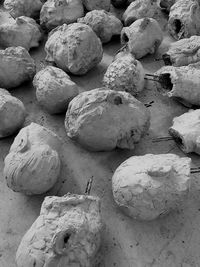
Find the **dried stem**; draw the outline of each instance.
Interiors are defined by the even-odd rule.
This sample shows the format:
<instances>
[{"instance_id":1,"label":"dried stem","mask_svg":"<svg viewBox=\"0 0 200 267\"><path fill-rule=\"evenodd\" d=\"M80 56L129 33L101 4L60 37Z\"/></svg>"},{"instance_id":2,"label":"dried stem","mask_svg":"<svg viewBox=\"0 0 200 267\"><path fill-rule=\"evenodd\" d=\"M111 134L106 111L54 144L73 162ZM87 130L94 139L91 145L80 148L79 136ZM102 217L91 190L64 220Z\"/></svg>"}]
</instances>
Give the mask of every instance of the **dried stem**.
<instances>
[{"instance_id":1,"label":"dried stem","mask_svg":"<svg viewBox=\"0 0 200 267\"><path fill-rule=\"evenodd\" d=\"M93 181L93 176L88 180L85 192L86 195L90 195L90 193Z\"/></svg>"}]
</instances>

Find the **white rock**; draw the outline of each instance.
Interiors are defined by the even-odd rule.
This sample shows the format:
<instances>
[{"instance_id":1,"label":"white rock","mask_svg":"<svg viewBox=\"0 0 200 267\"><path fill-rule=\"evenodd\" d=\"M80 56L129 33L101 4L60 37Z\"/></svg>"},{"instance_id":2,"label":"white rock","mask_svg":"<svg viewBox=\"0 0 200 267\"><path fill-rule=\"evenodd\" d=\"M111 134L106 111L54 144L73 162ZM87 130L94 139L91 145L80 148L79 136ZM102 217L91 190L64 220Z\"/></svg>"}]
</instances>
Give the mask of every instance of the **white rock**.
<instances>
[{"instance_id":1,"label":"white rock","mask_svg":"<svg viewBox=\"0 0 200 267\"><path fill-rule=\"evenodd\" d=\"M190 37L193 35L199 35L200 33L200 8L199 1L197 0L178 0L171 8L170 10L168 24L169 33L176 39L178 40L182 38L185 38Z\"/></svg>"},{"instance_id":2,"label":"white rock","mask_svg":"<svg viewBox=\"0 0 200 267\"><path fill-rule=\"evenodd\" d=\"M193 36L189 38L185 38L175 42L171 43L168 51L164 54L163 55L163 59L166 65L181 66L186 66L193 63L200 61L200 36Z\"/></svg>"},{"instance_id":3,"label":"white rock","mask_svg":"<svg viewBox=\"0 0 200 267\"><path fill-rule=\"evenodd\" d=\"M124 46L126 43L128 47L130 52L138 59L143 57L148 54L154 54L161 43L163 39L163 34L161 29L158 23L155 19L151 18L142 18L144 19L139 19L134 22L128 27L124 27L121 33L121 42Z\"/></svg>"},{"instance_id":4,"label":"white rock","mask_svg":"<svg viewBox=\"0 0 200 267\"><path fill-rule=\"evenodd\" d=\"M126 214L136 219L143 220L153 220L168 213L173 209L178 208L188 194L190 186L190 169L191 159L186 157L182 158L174 154L161 154L159 155L147 154L143 156L133 156L121 164L114 173L112 180L112 185L113 195L116 202Z\"/></svg>"},{"instance_id":5,"label":"white rock","mask_svg":"<svg viewBox=\"0 0 200 267\"><path fill-rule=\"evenodd\" d=\"M0 50L0 86L4 88L8 89L16 87L20 85L24 82L32 80L35 74L36 69L34 61L31 57L28 52L25 48L18 46L20 47L10 47L4 50Z\"/></svg>"},{"instance_id":6,"label":"white rock","mask_svg":"<svg viewBox=\"0 0 200 267\"><path fill-rule=\"evenodd\" d=\"M59 177L61 165L59 155L61 144L60 140L56 134L46 128L39 125L35 123L31 123L30 125L22 129L21 130L15 139L10 149L9 154L5 157L4 177L6 178L8 187L9 187L14 191L23 193L28 195L39 194L45 193L53 187Z\"/></svg>"},{"instance_id":7,"label":"white rock","mask_svg":"<svg viewBox=\"0 0 200 267\"><path fill-rule=\"evenodd\" d=\"M54 267L59 266L65 266L72 267L76 266L87 267L91 267L95 266L95 256L97 255L101 241L101 234L103 225L101 219L99 198L91 196L66 194L68 195L60 197L46 197L42 205L40 215L36 220L31 227L23 237L16 254L16 262L18 267L50 266Z\"/></svg>"},{"instance_id":8,"label":"white rock","mask_svg":"<svg viewBox=\"0 0 200 267\"><path fill-rule=\"evenodd\" d=\"M54 0L48 0L42 7L40 14L40 22L41 26L48 30L50 30L65 23L68 24L72 23L77 21L77 19L84 16L84 10L83 5L81 0L58 0L60 1Z\"/></svg>"},{"instance_id":9,"label":"white rock","mask_svg":"<svg viewBox=\"0 0 200 267\"><path fill-rule=\"evenodd\" d=\"M128 52L124 51L126 52L121 52L113 62L109 65L105 74L104 75L103 82L104 86L109 88L110 89L118 91L124 91L129 93L133 95L134 96L136 95L144 89L145 79L144 81L145 73L142 64L137 60L135 59L133 55Z\"/></svg>"},{"instance_id":10,"label":"white rock","mask_svg":"<svg viewBox=\"0 0 200 267\"><path fill-rule=\"evenodd\" d=\"M87 25L80 23L74 23L69 25L65 24L55 29L50 32L49 37L46 43L45 48L47 55L46 60L50 62L54 62L57 66L65 71L73 74L80 75L86 74L89 70L97 65L101 60L103 56L103 50L102 45L100 40L91 28Z\"/></svg>"},{"instance_id":11,"label":"white rock","mask_svg":"<svg viewBox=\"0 0 200 267\"><path fill-rule=\"evenodd\" d=\"M169 128L169 132L174 138L179 147L186 153L189 153L194 152L200 155L200 109L196 109L198 110L189 110L191 111L185 113L180 116L174 118L173 121L173 125Z\"/></svg>"},{"instance_id":12,"label":"white rock","mask_svg":"<svg viewBox=\"0 0 200 267\"><path fill-rule=\"evenodd\" d=\"M58 68L52 66L48 66L37 73L34 78L33 84L36 89L36 96L38 101L50 114L54 114L59 113L66 111L69 103L78 93L78 87L70 78L65 72Z\"/></svg>"},{"instance_id":13,"label":"white rock","mask_svg":"<svg viewBox=\"0 0 200 267\"><path fill-rule=\"evenodd\" d=\"M150 116L145 106L128 93L124 92L110 90L106 88L101 88L81 93L70 102L65 120L65 126L68 136L90 150L95 151L105 151L112 150L116 148L129 149L133 149L136 143L140 141L141 137L145 134L149 127Z\"/></svg>"},{"instance_id":14,"label":"white rock","mask_svg":"<svg viewBox=\"0 0 200 267\"><path fill-rule=\"evenodd\" d=\"M11 135L21 128L25 120L26 114L25 108L23 104L20 100L15 97L11 96L9 92L7 90L1 89L0 90L0 138L6 137Z\"/></svg>"},{"instance_id":15,"label":"white rock","mask_svg":"<svg viewBox=\"0 0 200 267\"><path fill-rule=\"evenodd\" d=\"M110 0L83 0L83 3L87 11L97 10L101 10L102 9L108 11L110 10L110 6L111 2Z\"/></svg>"},{"instance_id":16,"label":"white rock","mask_svg":"<svg viewBox=\"0 0 200 267\"><path fill-rule=\"evenodd\" d=\"M33 47L38 47L39 45L39 41L41 40L42 36L39 25L32 19L28 17L22 16L21 16L12 21L10 19L9 21L2 24L0 24L0 46L4 48L10 47L13 46L20 46L25 48L28 50Z\"/></svg>"},{"instance_id":17,"label":"white rock","mask_svg":"<svg viewBox=\"0 0 200 267\"><path fill-rule=\"evenodd\" d=\"M152 18L155 14L158 8L157 4L157 0L136 0L130 4L126 10L123 15L123 20L126 26L130 26L132 23L138 19L144 18L147 17Z\"/></svg>"},{"instance_id":18,"label":"white rock","mask_svg":"<svg viewBox=\"0 0 200 267\"><path fill-rule=\"evenodd\" d=\"M195 63L197 64L193 64L186 66L177 67L171 66L164 66L154 74L158 76L159 82L156 82L156 86L158 91L162 94L170 98L174 98L180 102L187 107L190 107L194 105L200 106L200 92L199 88L200 80L200 63Z\"/></svg>"},{"instance_id":19,"label":"white rock","mask_svg":"<svg viewBox=\"0 0 200 267\"><path fill-rule=\"evenodd\" d=\"M38 16L41 8L43 4L42 1L38 0L5 0L4 3L4 8L15 18L21 16L34 17Z\"/></svg>"}]
</instances>

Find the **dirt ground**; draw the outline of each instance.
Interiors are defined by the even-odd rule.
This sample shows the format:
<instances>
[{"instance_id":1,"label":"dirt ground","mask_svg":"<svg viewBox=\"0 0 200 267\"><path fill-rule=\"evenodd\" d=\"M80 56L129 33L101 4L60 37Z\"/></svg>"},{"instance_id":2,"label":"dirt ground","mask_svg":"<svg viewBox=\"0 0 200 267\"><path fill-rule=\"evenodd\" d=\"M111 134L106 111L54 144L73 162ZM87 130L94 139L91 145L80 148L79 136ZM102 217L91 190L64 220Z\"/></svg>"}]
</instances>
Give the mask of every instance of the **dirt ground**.
<instances>
[{"instance_id":1,"label":"dirt ground","mask_svg":"<svg viewBox=\"0 0 200 267\"><path fill-rule=\"evenodd\" d=\"M64 127L64 120L65 114L57 116L52 116L46 113L37 103L34 90L31 83L15 89L10 92L24 102L27 112L26 125L35 122L54 131L61 137L63 142L62 161L63 165L60 181L48 195L56 194L61 196L69 192L80 194L84 192L87 181L92 175L94 179L91 194L99 196L102 202L102 215L105 225L105 229L102 237L101 260L100 267L200 267L200 261L200 201L199 192L200 188L199 175L194 175L189 197L184 206L164 218L150 222L138 222L122 214L112 199L111 182L113 173L120 163L132 155L143 155L147 153L173 153L184 156L173 141L153 143L152 138L168 135L168 130L173 118L188 110L182 105L157 93L153 82L148 82L145 89L138 98L145 103L155 101L149 109L151 116L151 126L148 134L133 151L116 150L111 152L101 153L92 153L85 150L77 144L72 142L66 135ZM3 163L15 136L0 140L0 267L14 267L16 250L23 235L39 215L40 207L45 195L40 196L28 197L21 194L12 192L7 186L3 176ZM119 39L115 39L110 43L104 46L104 56L102 62L85 76L81 77L71 77L79 86L81 91L88 90L100 87L103 75L107 67L112 61L113 56L120 47ZM163 65L162 61L158 61L160 54L170 42L170 38L166 37L157 55L145 58L141 61L147 73L152 73ZM44 43L39 49L35 49L30 53L36 61L38 70L44 62L45 54L43 48ZM193 166L200 166L199 157L192 154Z\"/></svg>"}]
</instances>

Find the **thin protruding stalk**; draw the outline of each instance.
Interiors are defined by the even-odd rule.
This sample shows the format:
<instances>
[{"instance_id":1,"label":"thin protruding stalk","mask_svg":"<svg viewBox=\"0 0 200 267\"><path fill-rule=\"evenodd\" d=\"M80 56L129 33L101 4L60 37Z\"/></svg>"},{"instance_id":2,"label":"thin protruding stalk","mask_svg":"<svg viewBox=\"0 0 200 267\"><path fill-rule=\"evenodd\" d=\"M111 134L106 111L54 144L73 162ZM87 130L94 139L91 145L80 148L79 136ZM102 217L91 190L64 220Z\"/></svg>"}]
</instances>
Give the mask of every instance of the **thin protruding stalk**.
<instances>
[{"instance_id":1,"label":"thin protruding stalk","mask_svg":"<svg viewBox=\"0 0 200 267\"><path fill-rule=\"evenodd\" d=\"M152 141L153 143L165 141L169 141L174 140L174 138L170 136L165 136L167 137L160 137L152 139Z\"/></svg>"},{"instance_id":2,"label":"thin protruding stalk","mask_svg":"<svg viewBox=\"0 0 200 267\"><path fill-rule=\"evenodd\" d=\"M160 77L158 75L152 74L147 74L149 73L145 74L145 78L144 79L152 81L160 82Z\"/></svg>"},{"instance_id":3,"label":"thin protruding stalk","mask_svg":"<svg viewBox=\"0 0 200 267\"><path fill-rule=\"evenodd\" d=\"M149 103L143 104L147 107L151 107L154 102L155 101L150 101Z\"/></svg>"},{"instance_id":4,"label":"thin protruding stalk","mask_svg":"<svg viewBox=\"0 0 200 267\"><path fill-rule=\"evenodd\" d=\"M90 193L93 181L93 175L88 181L86 187L85 193L86 195L90 195Z\"/></svg>"},{"instance_id":5,"label":"thin protruding stalk","mask_svg":"<svg viewBox=\"0 0 200 267\"><path fill-rule=\"evenodd\" d=\"M191 174L200 173L200 168L196 168L196 169L191 168L190 170Z\"/></svg>"}]
</instances>

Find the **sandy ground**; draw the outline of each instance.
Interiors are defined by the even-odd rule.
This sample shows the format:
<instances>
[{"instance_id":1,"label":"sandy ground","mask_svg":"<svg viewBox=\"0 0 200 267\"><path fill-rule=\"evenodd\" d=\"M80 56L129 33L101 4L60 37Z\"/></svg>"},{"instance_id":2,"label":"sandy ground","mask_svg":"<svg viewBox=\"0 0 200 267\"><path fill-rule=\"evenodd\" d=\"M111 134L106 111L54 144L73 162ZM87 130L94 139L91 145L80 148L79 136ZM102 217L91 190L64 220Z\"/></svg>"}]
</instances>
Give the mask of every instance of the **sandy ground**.
<instances>
[{"instance_id":1,"label":"sandy ground","mask_svg":"<svg viewBox=\"0 0 200 267\"><path fill-rule=\"evenodd\" d=\"M12 90L12 94L24 102L28 114L25 125L34 122L45 126L54 131L62 138L63 144L62 158L63 166L60 181L51 192L45 195L63 195L69 192L82 194L90 177L95 176L91 194L100 196L102 203L102 215L105 225L105 229L102 237L101 260L99 267L194 267L200 266L200 233L199 228L200 222L199 175L193 175L193 180L188 201L177 211L164 218L151 222L138 222L122 214L113 201L111 187L112 174L120 163L132 155L142 155L148 153L174 153L184 156L173 141L157 143L152 143L152 138L168 135L168 127L171 126L172 118L188 110L177 102L160 96L157 92L153 83L148 81L145 89L138 98L145 103L154 101L153 106L148 108L152 118L149 133L133 151L116 150L108 153L90 153L71 141L66 135L64 128L64 115L54 116L48 115L38 104L35 97L35 91L31 84L26 84L19 88ZM6 185L2 172L4 159L8 152L15 136L0 140L0 267L14 267L16 250L23 235L39 214L41 204L45 196L27 197L21 194L12 192ZM116 39L104 47L104 57L100 65L83 77L71 77L80 87L80 91L88 90L100 87L103 75L107 67L111 62L114 55L120 46L120 40ZM171 39L167 36L157 55L153 57L147 57L141 61L147 72L154 72L162 66L162 61L156 61L155 58L159 58L159 54L168 44ZM42 44L39 49L32 50L31 54L36 61L38 69L42 68L40 63L44 62L45 55ZM192 158L194 167L200 165L199 157L194 155L188 155Z\"/></svg>"}]
</instances>

